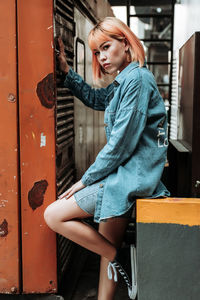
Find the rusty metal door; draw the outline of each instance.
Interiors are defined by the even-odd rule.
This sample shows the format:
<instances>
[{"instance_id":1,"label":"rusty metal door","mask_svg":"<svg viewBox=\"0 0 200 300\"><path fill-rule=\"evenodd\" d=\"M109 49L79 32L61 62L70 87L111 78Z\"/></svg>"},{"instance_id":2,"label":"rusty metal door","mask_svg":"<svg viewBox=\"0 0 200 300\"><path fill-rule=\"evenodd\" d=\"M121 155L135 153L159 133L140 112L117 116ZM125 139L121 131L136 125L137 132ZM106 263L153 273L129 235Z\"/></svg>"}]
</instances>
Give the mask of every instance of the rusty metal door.
<instances>
[{"instance_id":1,"label":"rusty metal door","mask_svg":"<svg viewBox=\"0 0 200 300\"><path fill-rule=\"evenodd\" d=\"M18 32L18 58L19 102L20 148L21 192L21 215L22 255L22 267L23 293L43 293L56 292L57 288L57 268L56 245L56 235L47 226L44 221L43 214L45 208L56 199L55 145L55 108L54 85L54 78L53 74L54 66L53 25L53 1L49 0L18 0L17 14Z\"/></svg>"},{"instance_id":2,"label":"rusty metal door","mask_svg":"<svg viewBox=\"0 0 200 300\"><path fill-rule=\"evenodd\" d=\"M15 0L10 0L6 1L0 1L0 20L1 24L0 29L0 89L1 93L0 106L0 188L0 255L1 259L0 268L0 293L14 293L19 291L20 285L20 280L19 265L20 259L19 236L19 225L18 188L18 152L17 129L17 87L16 64L16 27Z\"/></svg>"},{"instance_id":3,"label":"rusty metal door","mask_svg":"<svg viewBox=\"0 0 200 300\"><path fill-rule=\"evenodd\" d=\"M55 67L56 63L54 51L54 37L61 35L66 45L66 50L69 64L73 67L73 49L75 25L73 21L73 2L69 0L64 2L60 0L53 1L49 0L11 0L0 2L0 11L1 23L0 36L1 40L0 49L1 56L0 81L1 98L0 105L1 122L0 133L0 182L1 186L0 195L0 251L2 259L0 269L0 293L57 293L58 283L65 271L73 251L73 243L59 236L56 240L56 234L48 228L44 221L43 214L46 207L52 202L56 200L56 195L61 193L74 182L75 175L74 156L74 106L72 94L60 84L61 76Z\"/></svg>"}]
</instances>

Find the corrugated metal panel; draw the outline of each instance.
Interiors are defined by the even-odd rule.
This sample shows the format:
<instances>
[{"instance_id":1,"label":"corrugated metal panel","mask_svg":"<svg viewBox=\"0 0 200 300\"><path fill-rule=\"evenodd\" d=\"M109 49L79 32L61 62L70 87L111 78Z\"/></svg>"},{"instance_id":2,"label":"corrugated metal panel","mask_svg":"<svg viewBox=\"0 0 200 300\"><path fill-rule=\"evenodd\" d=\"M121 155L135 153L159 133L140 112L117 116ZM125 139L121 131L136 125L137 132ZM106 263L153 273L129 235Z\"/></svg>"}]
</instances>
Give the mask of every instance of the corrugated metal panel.
<instances>
[{"instance_id":1,"label":"corrugated metal panel","mask_svg":"<svg viewBox=\"0 0 200 300\"><path fill-rule=\"evenodd\" d=\"M77 179L80 179L89 166L93 163L98 153L104 146L106 142L105 132L104 125L104 112L92 110L92 109L85 106L82 102L75 98L74 106L76 119L74 120L75 124L75 155L76 171ZM93 83L92 70L92 53L88 46L88 35L90 31L94 26L91 21L87 19L83 13L75 7L74 12L74 17L76 24L76 41L78 41L76 44L76 51L77 55L76 59L78 63L75 69L77 73L84 78L84 72L85 74L85 79L88 84L94 87ZM111 75L105 79L104 84L108 85L114 78L111 79ZM80 39L83 42L80 45ZM83 45L84 42L85 48Z\"/></svg>"},{"instance_id":2,"label":"corrugated metal panel","mask_svg":"<svg viewBox=\"0 0 200 300\"><path fill-rule=\"evenodd\" d=\"M62 80L63 82L62 74L57 68L56 73L56 145L57 157L56 161L57 169L57 194L59 195L62 193L74 183L75 179L74 152L74 99L70 90L63 87ZM72 1L56 0L54 9L55 15L54 33L55 37L61 36L65 46L65 50L68 64L73 68L74 48L74 41L75 25L73 20L74 14L74 9ZM70 261L74 244L70 241L63 237L58 235L58 273L59 279L61 279Z\"/></svg>"},{"instance_id":3,"label":"corrugated metal panel","mask_svg":"<svg viewBox=\"0 0 200 300\"><path fill-rule=\"evenodd\" d=\"M60 89L57 90L57 104L56 108L57 108L56 112L57 121L56 126L57 124L57 136L56 141L58 151L59 150L65 146L70 144L73 140L74 132L74 124L73 126L74 118L74 108L73 97L70 92L60 88Z\"/></svg>"},{"instance_id":4,"label":"corrugated metal panel","mask_svg":"<svg viewBox=\"0 0 200 300\"><path fill-rule=\"evenodd\" d=\"M179 107L178 100L178 67L179 61L178 52L177 50L173 53L172 72L172 84L171 103L171 107L170 126L170 139L177 139L178 123L178 111Z\"/></svg>"}]
</instances>

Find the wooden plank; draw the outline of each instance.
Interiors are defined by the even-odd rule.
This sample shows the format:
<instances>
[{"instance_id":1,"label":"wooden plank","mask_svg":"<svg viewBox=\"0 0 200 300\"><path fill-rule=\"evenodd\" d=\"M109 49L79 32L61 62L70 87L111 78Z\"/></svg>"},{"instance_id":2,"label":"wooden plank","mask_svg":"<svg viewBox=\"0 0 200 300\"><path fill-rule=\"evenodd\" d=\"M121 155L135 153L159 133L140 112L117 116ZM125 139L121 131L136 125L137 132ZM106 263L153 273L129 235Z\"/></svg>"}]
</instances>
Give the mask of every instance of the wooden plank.
<instances>
[{"instance_id":1,"label":"wooden plank","mask_svg":"<svg viewBox=\"0 0 200 300\"><path fill-rule=\"evenodd\" d=\"M43 214L46 207L56 199L55 158L55 130L54 109L55 105L54 94L54 79L53 74L54 66L53 31L53 1L47 0L18 0L18 42L19 64L19 95L20 117L21 172L21 204L22 226L22 259L23 293L54 293L57 289L57 270L56 247L56 235L47 226L44 221Z\"/></svg>"},{"instance_id":2,"label":"wooden plank","mask_svg":"<svg viewBox=\"0 0 200 300\"><path fill-rule=\"evenodd\" d=\"M19 271L19 225L18 202L18 164L17 119L17 99L16 76L16 17L15 0L10 0L6 1L0 1L0 18L1 22L0 31L0 89L1 96L0 107L0 186L0 253L1 258L0 271L0 293L18 293L20 288Z\"/></svg>"}]
</instances>

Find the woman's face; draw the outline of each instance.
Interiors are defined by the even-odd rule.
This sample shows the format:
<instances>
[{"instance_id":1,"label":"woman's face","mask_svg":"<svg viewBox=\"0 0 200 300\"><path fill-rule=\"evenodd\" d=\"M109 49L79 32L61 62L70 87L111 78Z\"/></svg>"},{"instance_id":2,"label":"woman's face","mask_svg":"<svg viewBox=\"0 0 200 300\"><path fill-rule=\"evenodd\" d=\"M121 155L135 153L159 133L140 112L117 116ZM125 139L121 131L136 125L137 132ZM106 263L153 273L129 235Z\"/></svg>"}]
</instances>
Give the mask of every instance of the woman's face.
<instances>
[{"instance_id":1,"label":"woman's face","mask_svg":"<svg viewBox=\"0 0 200 300\"><path fill-rule=\"evenodd\" d=\"M129 47L125 42L125 40L120 41L115 39L110 38L106 41L102 43L95 49L93 51L96 56L99 63L105 71L107 73L112 74L116 72L117 71L122 71L129 63L127 59L127 51Z\"/></svg>"}]
</instances>

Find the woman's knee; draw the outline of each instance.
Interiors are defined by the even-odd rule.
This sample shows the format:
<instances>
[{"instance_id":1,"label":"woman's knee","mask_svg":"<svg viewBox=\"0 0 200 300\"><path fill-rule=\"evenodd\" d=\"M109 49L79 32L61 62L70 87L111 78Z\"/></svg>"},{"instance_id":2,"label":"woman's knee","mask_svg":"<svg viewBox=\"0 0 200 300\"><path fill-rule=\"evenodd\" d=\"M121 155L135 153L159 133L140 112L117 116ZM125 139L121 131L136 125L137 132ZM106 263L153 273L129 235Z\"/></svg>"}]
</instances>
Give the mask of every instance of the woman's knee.
<instances>
[{"instance_id":1,"label":"woman's knee","mask_svg":"<svg viewBox=\"0 0 200 300\"><path fill-rule=\"evenodd\" d=\"M62 222L66 222L69 221L74 218L77 217L77 206L75 203L74 198L73 196L68 199L69 200L60 199L62 200L57 200L49 205L45 210L44 213L44 219L46 223L52 230L57 231L59 230L57 230Z\"/></svg>"},{"instance_id":2,"label":"woman's knee","mask_svg":"<svg viewBox=\"0 0 200 300\"><path fill-rule=\"evenodd\" d=\"M46 223L52 230L56 230L57 225L60 221L58 217L57 218L56 209L56 204L55 202L51 204L45 209L44 214L44 219Z\"/></svg>"}]
</instances>

